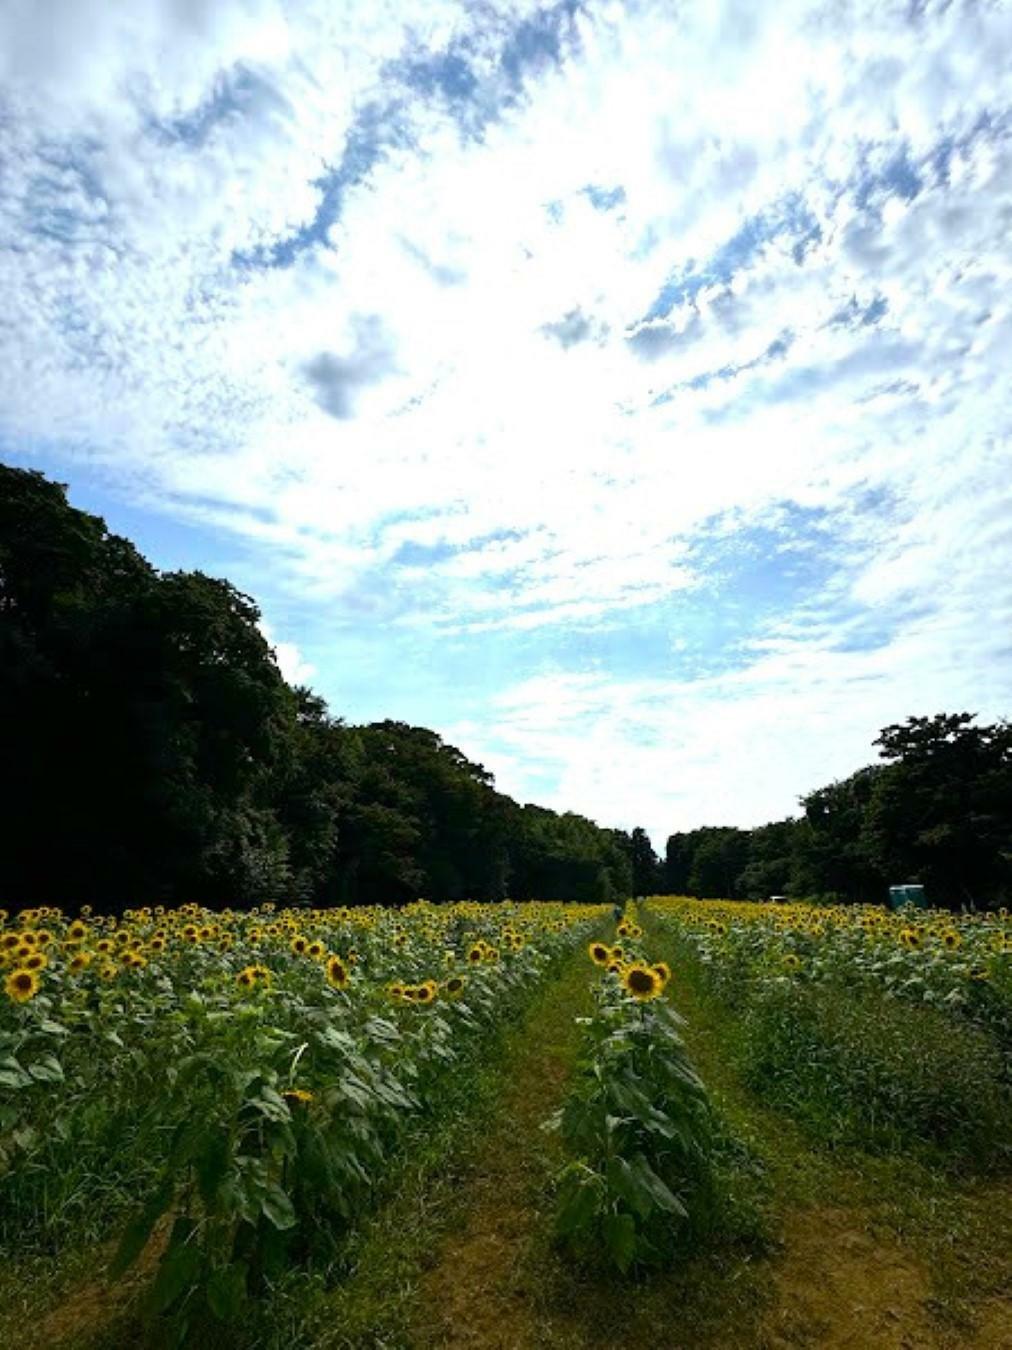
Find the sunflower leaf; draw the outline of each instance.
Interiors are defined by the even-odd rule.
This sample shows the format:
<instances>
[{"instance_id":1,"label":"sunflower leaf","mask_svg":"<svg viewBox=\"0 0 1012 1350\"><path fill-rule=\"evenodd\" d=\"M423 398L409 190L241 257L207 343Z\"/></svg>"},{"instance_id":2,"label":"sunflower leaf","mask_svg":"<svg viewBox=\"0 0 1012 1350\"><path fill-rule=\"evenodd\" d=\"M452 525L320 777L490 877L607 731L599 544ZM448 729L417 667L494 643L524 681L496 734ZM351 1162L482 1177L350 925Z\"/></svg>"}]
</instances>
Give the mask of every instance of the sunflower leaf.
<instances>
[{"instance_id":1,"label":"sunflower leaf","mask_svg":"<svg viewBox=\"0 0 1012 1350\"><path fill-rule=\"evenodd\" d=\"M615 1213L607 1216L604 1225L604 1238L609 1253L621 1272L625 1275L634 1260L636 1248L636 1225L633 1216L628 1213Z\"/></svg>"}]
</instances>

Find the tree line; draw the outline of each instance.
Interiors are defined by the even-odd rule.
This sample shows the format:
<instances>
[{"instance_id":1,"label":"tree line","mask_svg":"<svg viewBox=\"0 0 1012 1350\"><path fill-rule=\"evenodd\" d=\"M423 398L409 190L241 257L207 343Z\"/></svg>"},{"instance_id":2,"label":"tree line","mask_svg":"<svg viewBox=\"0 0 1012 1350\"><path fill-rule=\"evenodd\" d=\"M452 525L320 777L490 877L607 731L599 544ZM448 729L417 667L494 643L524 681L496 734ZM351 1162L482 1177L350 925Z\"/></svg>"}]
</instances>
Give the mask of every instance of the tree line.
<instances>
[{"instance_id":1,"label":"tree line","mask_svg":"<svg viewBox=\"0 0 1012 1350\"><path fill-rule=\"evenodd\" d=\"M99 518L69 505L65 488L36 472L0 466L0 743L6 786L0 854L0 905L92 903L107 910L133 905L193 901L215 907L273 900L309 904L400 903L417 897L606 900L632 891L634 862L647 836L599 827L581 816L518 803L494 789L492 776L430 730L390 721L355 727L332 715L314 692L287 684L259 627L255 603L226 582L195 572L159 572Z\"/></svg>"},{"instance_id":2,"label":"tree line","mask_svg":"<svg viewBox=\"0 0 1012 1350\"><path fill-rule=\"evenodd\" d=\"M670 835L657 874L658 886L668 893L758 900L776 894L846 903L885 901L890 884L923 883L928 902L944 908L995 907L1012 901L1012 727L1006 722L978 726L970 713L915 717L883 729L875 741L881 761L801 798L802 815L754 828L708 827Z\"/></svg>"},{"instance_id":3,"label":"tree line","mask_svg":"<svg viewBox=\"0 0 1012 1350\"><path fill-rule=\"evenodd\" d=\"M334 716L310 689L288 686L260 629L257 605L227 582L196 572L159 572L98 517L69 506L65 488L36 472L0 466L0 747L7 780L0 843L0 905L89 902L106 908L190 900L217 907L272 900L310 904L397 903L418 897L603 900L658 891L754 900L774 895L882 902L891 883L922 882L933 904L1002 904L1012 898L1012 726L978 726L968 712L913 719L884 729L876 741L882 761L802 798L802 815L751 829L708 827L671 835L659 861L644 830L604 829L582 816L516 802L495 789L492 776L430 730L390 721L355 727Z\"/></svg>"}]
</instances>

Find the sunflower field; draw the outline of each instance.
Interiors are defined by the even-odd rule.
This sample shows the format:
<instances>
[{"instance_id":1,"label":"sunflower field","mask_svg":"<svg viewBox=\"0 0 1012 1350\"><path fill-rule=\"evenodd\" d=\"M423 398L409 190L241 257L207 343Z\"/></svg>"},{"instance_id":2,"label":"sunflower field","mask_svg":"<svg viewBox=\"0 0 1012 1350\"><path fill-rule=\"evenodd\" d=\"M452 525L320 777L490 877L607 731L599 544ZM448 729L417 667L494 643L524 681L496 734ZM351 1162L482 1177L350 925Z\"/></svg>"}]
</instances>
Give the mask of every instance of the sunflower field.
<instances>
[{"instance_id":1,"label":"sunflower field","mask_svg":"<svg viewBox=\"0 0 1012 1350\"><path fill-rule=\"evenodd\" d=\"M687 968L738 1019L740 1070L753 1087L831 1141L886 1147L925 1146L947 1159L981 1162L1006 1157L1012 1114L1012 927L1005 912L971 915L916 910L891 913L875 907L704 901L668 896L650 901L651 912L676 939Z\"/></svg>"},{"instance_id":2,"label":"sunflower field","mask_svg":"<svg viewBox=\"0 0 1012 1350\"><path fill-rule=\"evenodd\" d=\"M2 916L0 940L0 1245L7 1251L118 1236L111 1268L122 1273L146 1251L158 1257L148 1301L150 1314L186 1322L232 1319L281 1272L330 1255L351 1223L370 1206L408 1127L436 1109L445 1085L506 1019L514 1017L560 959L588 938L600 920L599 908L562 904L433 905L420 901L403 909L275 910L270 904L247 912L141 908L114 919L84 910L74 919L51 907Z\"/></svg>"}]
</instances>

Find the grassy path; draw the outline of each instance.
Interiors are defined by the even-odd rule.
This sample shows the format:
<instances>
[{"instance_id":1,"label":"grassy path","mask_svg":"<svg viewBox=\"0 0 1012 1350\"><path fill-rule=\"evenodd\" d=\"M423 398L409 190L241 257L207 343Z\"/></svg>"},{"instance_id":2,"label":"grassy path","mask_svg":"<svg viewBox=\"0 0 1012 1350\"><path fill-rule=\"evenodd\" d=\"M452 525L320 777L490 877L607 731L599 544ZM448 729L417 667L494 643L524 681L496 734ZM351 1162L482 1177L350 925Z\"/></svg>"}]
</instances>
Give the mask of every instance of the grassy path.
<instances>
[{"instance_id":1,"label":"grassy path","mask_svg":"<svg viewBox=\"0 0 1012 1350\"><path fill-rule=\"evenodd\" d=\"M637 1282L588 1274L558 1254L552 1243L551 1179L563 1159L557 1137L541 1127L563 1101L582 1037L576 1018L589 1010L595 973L581 947L509 1037L505 1052L475 1086L473 1109L459 1125L459 1144L435 1140L431 1158L420 1162L414 1182L405 1187L366 1230L350 1278L328 1297L325 1323L311 1336L295 1334L289 1341L324 1350L537 1350L543 1347L573 1350L588 1346L636 1350L646 1344L666 1347L757 1347L758 1317L764 1302L762 1284L754 1278L753 1248L710 1252L680 1269Z\"/></svg>"},{"instance_id":2,"label":"grassy path","mask_svg":"<svg viewBox=\"0 0 1012 1350\"><path fill-rule=\"evenodd\" d=\"M403 1350L433 1346L521 1346L538 1344L526 1308L523 1279L517 1275L530 1234L543 1228L548 1218L541 1212L547 1183L558 1157L554 1138L539 1128L560 1102L580 1039L575 1017L589 1006L592 971L582 946L568 958L516 1027L509 1030L499 1051L469 1085L467 1110L428 1142L394 1198L365 1228L354 1252L350 1276L327 1297L325 1315L294 1340L315 1350Z\"/></svg>"},{"instance_id":3,"label":"grassy path","mask_svg":"<svg viewBox=\"0 0 1012 1350\"><path fill-rule=\"evenodd\" d=\"M545 1211L548 1182L561 1157L557 1139L541 1127L565 1097L567 1081L578 1051L580 1030L574 1019L589 1008L592 969L581 948L528 1021L509 1061L504 1066L501 1098L464 1176L465 1211L435 1251L432 1265L425 1275L412 1328L411 1345L514 1349L541 1344L532 1302L533 1286L529 1261L533 1241L550 1227L551 1215Z\"/></svg>"}]
</instances>

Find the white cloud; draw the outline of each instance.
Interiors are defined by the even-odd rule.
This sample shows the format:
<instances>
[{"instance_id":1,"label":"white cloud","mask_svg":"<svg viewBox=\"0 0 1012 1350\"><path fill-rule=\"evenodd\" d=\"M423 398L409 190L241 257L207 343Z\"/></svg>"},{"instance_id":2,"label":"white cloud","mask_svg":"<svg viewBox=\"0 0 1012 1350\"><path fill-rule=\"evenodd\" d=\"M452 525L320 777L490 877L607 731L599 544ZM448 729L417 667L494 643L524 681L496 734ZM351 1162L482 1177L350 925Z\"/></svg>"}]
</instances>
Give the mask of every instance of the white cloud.
<instances>
[{"instance_id":1,"label":"white cloud","mask_svg":"<svg viewBox=\"0 0 1012 1350\"><path fill-rule=\"evenodd\" d=\"M260 629L264 638L273 651L277 665L284 679L291 685L307 685L316 672L316 666L304 658L297 644L290 642L277 641L270 626L265 622L260 622Z\"/></svg>"}]
</instances>

